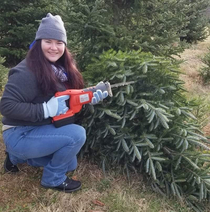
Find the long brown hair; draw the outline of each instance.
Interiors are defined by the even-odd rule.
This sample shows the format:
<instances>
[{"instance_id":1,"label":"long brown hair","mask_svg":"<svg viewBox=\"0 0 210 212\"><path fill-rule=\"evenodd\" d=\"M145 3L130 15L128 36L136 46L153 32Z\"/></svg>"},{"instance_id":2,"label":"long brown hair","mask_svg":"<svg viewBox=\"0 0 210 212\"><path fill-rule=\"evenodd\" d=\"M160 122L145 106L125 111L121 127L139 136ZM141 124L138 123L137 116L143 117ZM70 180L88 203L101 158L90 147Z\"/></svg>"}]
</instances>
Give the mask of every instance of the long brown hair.
<instances>
[{"instance_id":1,"label":"long brown hair","mask_svg":"<svg viewBox=\"0 0 210 212\"><path fill-rule=\"evenodd\" d=\"M57 86L59 81L53 72L50 62L45 57L41 48L41 40L37 40L33 46L29 51L26 57L27 65L30 70L34 73L37 79L39 85L43 93L46 94L52 92L56 92L57 90ZM83 78L81 74L77 68L76 65L75 61L72 55L69 51L67 47L65 47L65 49L64 53L60 59L55 63L63 66L66 72L68 79L67 84L68 88L77 89L82 89L84 86Z\"/></svg>"}]
</instances>

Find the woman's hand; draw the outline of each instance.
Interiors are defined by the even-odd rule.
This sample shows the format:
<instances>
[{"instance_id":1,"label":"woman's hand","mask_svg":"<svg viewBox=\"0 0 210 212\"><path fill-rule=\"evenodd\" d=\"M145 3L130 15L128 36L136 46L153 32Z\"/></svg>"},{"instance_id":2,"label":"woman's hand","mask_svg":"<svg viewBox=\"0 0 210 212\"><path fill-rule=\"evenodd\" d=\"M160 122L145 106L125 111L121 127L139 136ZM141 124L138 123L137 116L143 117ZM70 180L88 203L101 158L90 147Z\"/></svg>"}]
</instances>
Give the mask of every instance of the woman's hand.
<instances>
[{"instance_id":1,"label":"woman's hand","mask_svg":"<svg viewBox=\"0 0 210 212\"><path fill-rule=\"evenodd\" d=\"M97 91L93 93L93 96L91 102L92 105L98 104L100 101L104 101L102 100L108 96L108 92L106 91L102 92L101 90L97 90Z\"/></svg>"},{"instance_id":2,"label":"woman's hand","mask_svg":"<svg viewBox=\"0 0 210 212\"><path fill-rule=\"evenodd\" d=\"M65 114L69 109L67 106L65 101L69 99L69 95L65 95L57 97L53 96L47 103L45 102L43 103L44 115L45 120L47 118L56 116L61 114Z\"/></svg>"}]
</instances>

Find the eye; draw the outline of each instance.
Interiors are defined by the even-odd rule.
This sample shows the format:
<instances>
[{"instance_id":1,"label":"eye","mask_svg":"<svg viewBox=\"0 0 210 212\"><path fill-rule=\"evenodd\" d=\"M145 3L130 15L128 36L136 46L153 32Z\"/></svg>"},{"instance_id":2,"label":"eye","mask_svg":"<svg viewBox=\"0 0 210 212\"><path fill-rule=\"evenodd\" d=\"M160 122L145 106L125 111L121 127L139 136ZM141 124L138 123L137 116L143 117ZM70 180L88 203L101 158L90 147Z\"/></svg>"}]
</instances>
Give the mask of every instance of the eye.
<instances>
[{"instance_id":1,"label":"eye","mask_svg":"<svg viewBox=\"0 0 210 212\"><path fill-rule=\"evenodd\" d=\"M51 43L51 41L49 40L45 40L46 43Z\"/></svg>"}]
</instances>

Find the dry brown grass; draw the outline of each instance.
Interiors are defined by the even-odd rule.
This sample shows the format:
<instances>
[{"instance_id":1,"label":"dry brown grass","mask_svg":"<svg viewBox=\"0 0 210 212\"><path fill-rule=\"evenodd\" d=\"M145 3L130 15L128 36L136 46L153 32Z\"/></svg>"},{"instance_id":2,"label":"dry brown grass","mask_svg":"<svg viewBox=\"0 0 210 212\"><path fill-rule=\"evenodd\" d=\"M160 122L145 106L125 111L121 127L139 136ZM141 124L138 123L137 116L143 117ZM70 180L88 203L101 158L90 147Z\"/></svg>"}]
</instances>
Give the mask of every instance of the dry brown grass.
<instances>
[{"instance_id":1,"label":"dry brown grass","mask_svg":"<svg viewBox=\"0 0 210 212\"><path fill-rule=\"evenodd\" d=\"M148 189L143 182L140 176L132 176L132 182L128 183L126 177L121 175L116 175L112 173L105 177L103 175L102 171L98 169L98 167L92 164L87 163L87 161L81 161L77 171L73 174L76 174L77 178L81 179L83 183L83 189L77 193L67 194L60 193L48 190L44 197L48 200L44 204L40 202L39 206L33 209L32 212L49 212L53 211L58 212L129 212L147 212L151 211L162 212L169 212L174 210L174 207L170 206L170 204L161 197L161 199L154 193L150 193L146 190ZM150 205L153 204L155 209L155 201L158 201L156 209L152 210ZM51 201L56 195L56 202Z\"/></svg>"},{"instance_id":2,"label":"dry brown grass","mask_svg":"<svg viewBox=\"0 0 210 212\"><path fill-rule=\"evenodd\" d=\"M74 173L70 173L68 177L73 177L82 181L83 185L81 190L74 193L67 194L49 189L45 189L40 186L40 180L42 173L42 169L30 167L25 164L19 166L21 171L17 174L5 174L2 168L0 174L0 211L5 212L23 212L27 211L34 212L129 212L173 212L178 211L171 200L165 199L151 191L149 187L147 187L143 181L141 176L132 174L131 179L133 180L129 183L126 177L115 172L107 174L105 177L102 171L98 166L84 160L80 160L78 168ZM0 166L2 167L5 158L4 151L4 146L2 140L0 142ZM183 212L189 211L183 206Z\"/></svg>"},{"instance_id":3,"label":"dry brown grass","mask_svg":"<svg viewBox=\"0 0 210 212\"><path fill-rule=\"evenodd\" d=\"M210 35L206 40L197 44L192 45L189 49L187 49L180 55L182 60L184 60L180 67L184 74L180 76L183 81L184 79L185 83L185 88L191 93L204 94L209 93L209 90L210 86L204 86L201 81L199 77L199 69L205 65L201 62L201 58L208 52L208 47L210 47Z\"/></svg>"},{"instance_id":4,"label":"dry brown grass","mask_svg":"<svg viewBox=\"0 0 210 212\"><path fill-rule=\"evenodd\" d=\"M209 46L210 48L210 35L206 40L193 45L188 49L187 49L180 55L182 60L184 60L184 61L180 66L182 72L184 73L180 75L180 77L185 83L184 87L189 93L188 92L189 99L193 98L194 97L198 97L202 99L208 104L210 103L210 95L209 91L210 89L210 85L204 85L199 75L199 72L202 67L205 66L201 59L208 51ZM206 118L206 122L204 127L203 130L206 136L210 136L210 111L207 111Z\"/></svg>"},{"instance_id":5,"label":"dry brown grass","mask_svg":"<svg viewBox=\"0 0 210 212\"><path fill-rule=\"evenodd\" d=\"M139 209L136 210L136 212L141 211L146 211L147 206L147 202L143 200L139 202L135 197L126 193L127 188L124 188L128 186L121 186L118 181L117 185L114 179L109 185L113 188L108 188L102 192L97 189L97 185L98 185L100 181L99 179L95 179L96 180L93 184L92 181L95 177L89 179L89 181L82 181L84 182L83 189L76 193L71 194L67 194L57 193L57 201L51 205L50 200L55 196L55 192L48 190L48 203L45 205L41 203L39 207L31 211L38 211L49 212L53 211L60 212L84 212L109 211L109 205L104 200L110 195L119 197L119 201L126 205L123 207L132 208L136 204L140 205ZM88 182L89 182L93 185L87 185ZM78 168L77 173L81 172ZM81 163L80 166L85 164ZM87 169L85 173L87 175ZM132 187L128 188L132 190ZM112 201L116 201L113 198Z\"/></svg>"},{"instance_id":6,"label":"dry brown grass","mask_svg":"<svg viewBox=\"0 0 210 212\"><path fill-rule=\"evenodd\" d=\"M75 178L79 179L83 182L83 186L82 190L75 193L69 194L61 193L50 189L46 190L40 187L40 179L43 169L30 167L25 164L19 166L21 171L17 174L5 174L2 168L0 174L0 208L4 208L4 212L14 210L18 206L22 207L22 211L27 210L25 211L40 212L63 212L68 211L72 212L89 211L108 211L109 206L103 203L102 199L107 197L110 193L119 195L119 197L123 203L126 198L127 207L131 206L136 203L137 205L141 204L141 211L146 211L147 205L143 198L141 199L136 199L127 191L131 189L134 193L138 189L143 187L139 185L142 178L135 176L135 181L128 185L128 181L122 175L115 178L112 174L105 179L101 170L95 165L91 164L84 160L85 161L80 161L78 169L72 174ZM3 163L5 156L3 150L5 148L1 139L0 146L1 151L0 154L0 166L3 167ZM9 206L7 211L4 207L7 205ZM33 204L37 205L33 209Z\"/></svg>"}]
</instances>

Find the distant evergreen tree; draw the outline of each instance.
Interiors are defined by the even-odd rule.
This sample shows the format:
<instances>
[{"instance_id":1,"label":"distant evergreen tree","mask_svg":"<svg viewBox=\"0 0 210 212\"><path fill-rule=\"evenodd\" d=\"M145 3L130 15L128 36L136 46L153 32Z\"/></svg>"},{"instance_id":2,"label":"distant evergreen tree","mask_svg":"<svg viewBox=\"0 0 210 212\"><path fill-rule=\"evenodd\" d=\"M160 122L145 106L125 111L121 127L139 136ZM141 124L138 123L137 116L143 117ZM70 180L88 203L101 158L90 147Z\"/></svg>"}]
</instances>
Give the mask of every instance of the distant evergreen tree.
<instances>
[{"instance_id":1,"label":"distant evergreen tree","mask_svg":"<svg viewBox=\"0 0 210 212\"><path fill-rule=\"evenodd\" d=\"M210 83L210 48L209 46L208 51L204 56L202 59L202 61L205 65L200 69L200 73L201 79L202 79L204 84L209 85Z\"/></svg>"},{"instance_id":2,"label":"distant evergreen tree","mask_svg":"<svg viewBox=\"0 0 210 212\"><path fill-rule=\"evenodd\" d=\"M0 56L0 95L1 97L1 93L4 88L4 86L7 80L8 70L3 64L5 61L5 59Z\"/></svg>"},{"instance_id":3,"label":"distant evergreen tree","mask_svg":"<svg viewBox=\"0 0 210 212\"><path fill-rule=\"evenodd\" d=\"M112 48L116 50L141 49L147 52L151 52L156 55L168 56L182 52L183 48L179 41L180 37L190 42L204 39L206 35L204 29L207 24L202 15L203 11L207 6L209 0L203 0L199 1L193 0L165 0L161 1L157 0L143 0L139 1L129 0L62 0L34 0L36 1L28 0L4 0L0 6L0 25L1 29L0 36L0 54L5 57L8 64L15 64L24 57L29 44L33 39L38 26L38 21L49 12L59 14L63 17L67 27L69 45L73 51L77 56L78 62L83 70L84 70L92 55L100 54L103 51Z\"/></svg>"},{"instance_id":4,"label":"distant evergreen tree","mask_svg":"<svg viewBox=\"0 0 210 212\"><path fill-rule=\"evenodd\" d=\"M199 0L201 1L193 0L186 0L187 6L188 4L188 9L185 14L187 18L186 21L187 25L182 29L185 31L185 34L181 36L181 40L185 40L190 43L191 43L204 40L208 35L206 28L210 19L209 18L206 13L207 11L207 9L210 4L209 0Z\"/></svg>"},{"instance_id":5,"label":"distant evergreen tree","mask_svg":"<svg viewBox=\"0 0 210 212\"><path fill-rule=\"evenodd\" d=\"M29 45L35 37L35 33L37 29L39 24L38 20L46 16L46 13L53 10L52 5L50 0L3 0L0 5L0 55L6 58L6 65L13 65L17 63L24 58L28 49Z\"/></svg>"},{"instance_id":6,"label":"distant evergreen tree","mask_svg":"<svg viewBox=\"0 0 210 212\"><path fill-rule=\"evenodd\" d=\"M180 37L185 37L190 35L193 29L191 25L200 26L194 29L198 36L194 38L194 40L202 38L198 35L204 30L205 26L204 22L200 23L201 19L193 18L202 12L202 10L206 5L207 0L202 0L201 2L193 3L193 10L192 7L192 3L188 0L182 0L178 1L174 0L162 0L164 1L154 0L149 1L147 0L136 1L120 0L96 0L92 1L82 0L63 0L57 9L57 10L62 16L67 24L68 39L70 48L77 56L77 60L82 70L84 71L92 56L99 54L111 48L117 51L120 50L124 51L133 49L134 50L142 49L145 52L150 52L155 55L171 57L171 55L178 54L184 49L180 41ZM202 39L206 36L203 34Z\"/></svg>"}]
</instances>

